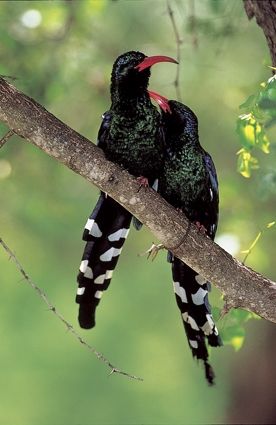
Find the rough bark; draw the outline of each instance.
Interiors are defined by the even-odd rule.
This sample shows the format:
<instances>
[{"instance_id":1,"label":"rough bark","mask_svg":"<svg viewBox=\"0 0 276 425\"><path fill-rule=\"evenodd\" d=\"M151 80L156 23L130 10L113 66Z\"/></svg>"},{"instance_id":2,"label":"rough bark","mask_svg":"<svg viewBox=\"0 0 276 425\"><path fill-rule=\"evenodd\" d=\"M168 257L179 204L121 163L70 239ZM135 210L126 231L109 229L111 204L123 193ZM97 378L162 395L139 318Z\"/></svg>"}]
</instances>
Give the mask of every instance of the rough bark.
<instances>
[{"instance_id":1,"label":"rough bark","mask_svg":"<svg viewBox=\"0 0 276 425\"><path fill-rule=\"evenodd\" d=\"M265 35L270 52L273 67L276 67L276 0L244 0L244 5L246 13L249 19L256 18L256 22L262 29Z\"/></svg>"},{"instance_id":2,"label":"rough bark","mask_svg":"<svg viewBox=\"0 0 276 425\"><path fill-rule=\"evenodd\" d=\"M264 318L276 323L276 284L270 280L240 263L192 225L183 214L178 212L157 194L152 190L139 189L135 178L130 175L115 164L106 160L103 152L88 140L63 123L36 102L19 91L5 80L0 77L0 118L10 129L36 146L106 192L134 215L150 229L157 239L174 253L178 257L199 273L216 285L223 293L227 307L242 308L252 311Z\"/></svg>"}]
</instances>

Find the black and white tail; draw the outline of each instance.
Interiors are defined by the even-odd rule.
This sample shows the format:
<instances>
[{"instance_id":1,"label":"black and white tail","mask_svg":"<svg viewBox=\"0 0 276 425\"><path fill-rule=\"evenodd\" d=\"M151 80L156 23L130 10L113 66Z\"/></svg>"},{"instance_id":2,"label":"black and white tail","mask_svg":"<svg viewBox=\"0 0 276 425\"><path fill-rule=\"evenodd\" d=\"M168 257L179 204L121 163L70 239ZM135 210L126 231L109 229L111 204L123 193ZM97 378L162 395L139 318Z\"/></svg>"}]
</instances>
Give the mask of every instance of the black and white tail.
<instances>
[{"instance_id":1,"label":"black and white tail","mask_svg":"<svg viewBox=\"0 0 276 425\"><path fill-rule=\"evenodd\" d=\"M86 224L83 235L83 240L87 241L84 251L77 278L78 284L76 302L79 303L79 314L78 318L80 326L87 329L91 328L95 326L95 312L96 308L99 303L103 293L108 287L110 283L114 269L116 265L124 243L128 234L131 221L132 215L114 200L102 193L95 207Z\"/></svg>"},{"instance_id":2,"label":"black and white tail","mask_svg":"<svg viewBox=\"0 0 276 425\"><path fill-rule=\"evenodd\" d=\"M190 348L194 357L203 361L205 369L205 374L207 381L211 386L214 382L215 373L208 361L208 351L206 345L206 339L210 346L221 346L222 342L212 317L210 305L208 299L208 293L210 290L210 284L201 276L176 257L171 257L172 267L173 283L177 304L180 310L185 330Z\"/></svg>"}]
</instances>

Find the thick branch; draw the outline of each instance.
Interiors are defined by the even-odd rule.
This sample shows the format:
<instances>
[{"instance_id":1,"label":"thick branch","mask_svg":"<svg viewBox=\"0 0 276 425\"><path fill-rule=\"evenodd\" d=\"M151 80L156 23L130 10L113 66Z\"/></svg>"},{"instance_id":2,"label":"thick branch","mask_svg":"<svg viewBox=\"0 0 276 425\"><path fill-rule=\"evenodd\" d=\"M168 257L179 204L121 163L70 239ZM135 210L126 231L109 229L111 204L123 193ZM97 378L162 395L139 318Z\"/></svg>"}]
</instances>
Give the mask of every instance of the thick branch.
<instances>
[{"instance_id":1,"label":"thick branch","mask_svg":"<svg viewBox=\"0 0 276 425\"><path fill-rule=\"evenodd\" d=\"M276 67L276 4L275 0L262 0L264 1L256 0L244 0L244 5L246 13L249 19L251 19L255 16L257 24L261 27L263 31L266 38L267 42L269 48L272 61L272 66Z\"/></svg>"},{"instance_id":2,"label":"thick branch","mask_svg":"<svg viewBox=\"0 0 276 425\"><path fill-rule=\"evenodd\" d=\"M152 190L138 190L136 179L116 165L106 160L102 151L85 138L67 126L33 100L20 92L6 81L0 77L0 118L9 128L64 164L107 193L133 214L147 226L158 239L178 257L199 273L212 282L221 290L225 297L228 306L245 308L254 312L266 319L276 323L276 284L270 280L255 272L243 265L204 235L198 232L196 226L190 224L184 215L178 212Z\"/></svg>"}]
</instances>

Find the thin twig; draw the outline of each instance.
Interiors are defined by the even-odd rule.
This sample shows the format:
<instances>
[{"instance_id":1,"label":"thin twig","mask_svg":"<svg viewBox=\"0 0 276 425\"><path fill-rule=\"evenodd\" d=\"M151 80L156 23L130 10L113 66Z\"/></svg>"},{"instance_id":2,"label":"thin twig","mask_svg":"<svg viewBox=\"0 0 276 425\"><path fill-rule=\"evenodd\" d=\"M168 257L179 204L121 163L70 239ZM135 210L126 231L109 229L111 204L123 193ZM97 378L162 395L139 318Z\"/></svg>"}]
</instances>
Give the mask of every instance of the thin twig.
<instances>
[{"instance_id":1,"label":"thin twig","mask_svg":"<svg viewBox=\"0 0 276 425\"><path fill-rule=\"evenodd\" d=\"M190 26L192 35L192 42L194 47L197 48L198 46L198 40L196 32L196 24L195 5L195 1L193 0L189 0L189 4L190 14L189 18L190 22Z\"/></svg>"},{"instance_id":2,"label":"thin twig","mask_svg":"<svg viewBox=\"0 0 276 425\"><path fill-rule=\"evenodd\" d=\"M273 222L268 223L264 228L259 231L256 237L247 250L242 251L242 253L246 254L242 262L243 265L245 265L246 259L247 261L248 257L252 252L252 251L255 247L259 240L263 234L265 230L269 229L275 225L276 221L271 221Z\"/></svg>"},{"instance_id":3,"label":"thin twig","mask_svg":"<svg viewBox=\"0 0 276 425\"><path fill-rule=\"evenodd\" d=\"M111 370L110 374L117 373L125 376L132 379L143 381L143 379L134 375L132 375L119 369L111 364L109 360L105 358L103 354L99 352L93 347L86 342L78 333L75 329L62 315L50 301L44 291L40 287L36 285L25 271L17 258L4 241L0 237L0 243L9 256L13 261L20 272L23 276L26 282L35 290L38 295L44 302L47 306L50 311L64 324L68 331L72 333L77 340L91 352L101 361L107 365Z\"/></svg>"},{"instance_id":4,"label":"thin twig","mask_svg":"<svg viewBox=\"0 0 276 425\"><path fill-rule=\"evenodd\" d=\"M0 140L0 150L9 139L13 134L15 134L13 130L9 130Z\"/></svg>"},{"instance_id":5,"label":"thin twig","mask_svg":"<svg viewBox=\"0 0 276 425\"><path fill-rule=\"evenodd\" d=\"M180 73L181 53L181 46L183 42L183 40L181 39L179 31L174 17L174 13L171 7L169 0L167 0L167 11L172 24L173 29L175 37L176 45L176 56L178 63L178 65L176 71L176 75L175 79L174 84L175 87L177 100L182 102L182 99L180 87Z\"/></svg>"}]
</instances>

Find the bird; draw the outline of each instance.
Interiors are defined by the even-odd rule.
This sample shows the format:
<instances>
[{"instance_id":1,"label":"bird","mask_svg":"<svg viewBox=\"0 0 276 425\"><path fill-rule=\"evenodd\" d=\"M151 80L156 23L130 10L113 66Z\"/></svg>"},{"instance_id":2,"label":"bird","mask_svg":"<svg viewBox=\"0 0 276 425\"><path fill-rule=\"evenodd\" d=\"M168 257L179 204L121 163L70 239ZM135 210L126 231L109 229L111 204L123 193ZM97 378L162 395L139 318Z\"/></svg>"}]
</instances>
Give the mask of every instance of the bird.
<instances>
[{"instance_id":1,"label":"bird","mask_svg":"<svg viewBox=\"0 0 276 425\"><path fill-rule=\"evenodd\" d=\"M150 96L158 102L162 111L163 129L164 129L166 150L163 170L160 175L158 191L165 200L180 211L203 232L214 240L218 224L219 208L219 196L217 174L211 155L202 148L199 140L197 116L189 107L175 100L169 100L155 92ZM223 345L212 315L208 297L211 286L207 280L168 251L168 260L171 264L173 281L173 287L178 307L180 311L189 346L194 357L203 362L207 381L211 386L214 382L215 374L209 362L206 341L211 346L215 347Z\"/></svg>"},{"instance_id":2,"label":"bird","mask_svg":"<svg viewBox=\"0 0 276 425\"><path fill-rule=\"evenodd\" d=\"M177 63L176 59L166 56L147 56L143 53L138 51L129 51L119 56L115 61L112 68L110 89L111 97L111 105L109 110L103 114L98 136L98 145L103 151L107 159L118 164L136 177L141 186L150 186L155 188L160 171L163 166L164 154L164 136L162 128L161 115L151 101L147 89L149 81L151 67L160 62L168 62ZM103 293L109 286L114 269L129 231L132 215L113 199L101 191L97 204L88 219L83 234L83 239L86 243L77 278L78 284L76 301L79 305L78 321L81 328L90 329L94 327L96 322L95 317L96 308L99 303ZM141 223L137 220L133 223L137 229L141 228Z\"/></svg>"}]
</instances>

